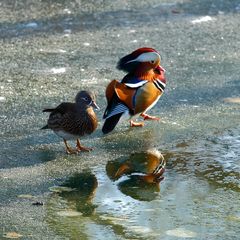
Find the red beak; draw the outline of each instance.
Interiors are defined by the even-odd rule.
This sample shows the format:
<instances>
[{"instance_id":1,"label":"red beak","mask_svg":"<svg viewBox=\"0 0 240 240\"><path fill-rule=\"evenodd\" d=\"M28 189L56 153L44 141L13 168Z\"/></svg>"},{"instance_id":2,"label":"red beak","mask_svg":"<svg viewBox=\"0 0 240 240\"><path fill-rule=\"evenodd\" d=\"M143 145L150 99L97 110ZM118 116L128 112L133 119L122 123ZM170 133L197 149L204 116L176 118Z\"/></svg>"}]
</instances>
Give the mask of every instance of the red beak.
<instances>
[{"instance_id":1,"label":"red beak","mask_svg":"<svg viewBox=\"0 0 240 240\"><path fill-rule=\"evenodd\" d=\"M161 71L165 72L166 71L163 67L159 65L157 68Z\"/></svg>"},{"instance_id":2,"label":"red beak","mask_svg":"<svg viewBox=\"0 0 240 240\"><path fill-rule=\"evenodd\" d=\"M166 80L164 75L165 71L165 69L161 66L159 65L155 68L158 70L159 74L158 79L162 81L164 83L166 83Z\"/></svg>"}]
</instances>

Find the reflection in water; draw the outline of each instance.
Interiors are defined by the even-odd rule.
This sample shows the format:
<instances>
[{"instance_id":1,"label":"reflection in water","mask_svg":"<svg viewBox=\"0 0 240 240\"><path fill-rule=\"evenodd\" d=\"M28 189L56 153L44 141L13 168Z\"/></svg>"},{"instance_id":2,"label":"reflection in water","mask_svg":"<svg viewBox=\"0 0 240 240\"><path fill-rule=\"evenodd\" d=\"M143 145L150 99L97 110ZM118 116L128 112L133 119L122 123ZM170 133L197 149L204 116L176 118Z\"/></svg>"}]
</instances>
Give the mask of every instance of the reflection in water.
<instances>
[{"instance_id":1,"label":"reflection in water","mask_svg":"<svg viewBox=\"0 0 240 240\"><path fill-rule=\"evenodd\" d=\"M88 172L83 172L85 173L76 173L66 181L66 182L61 185L65 187L72 189L72 191L63 191L59 193L59 197L60 196L67 201L69 206L75 206L75 209L80 212L85 216L87 216L92 215L96 207L96 206L92 204L92 200L95 194L96 189L98 185L98 183L96 177L92 173Z\"/></svg>"},{"instance_id":2,"label":"reflection in water","mask_svg":"<svg viewBox=\"0 0 240 240\"><path fill-rule=\"evenodd\" d=\"M159 183L163 180L163 176L165 164L165 161L161 153L155 149L153 149L145 152L135 153L126 158L120 158L116 160L108 162L106 168L107 174L111 180L115 181L122 177L122 176L126 175L129 177L118 184L120 191L126 195L130 196L135 199L143 201L149 201L153 200L156 196L156 192L160 191Z\"/></svg>"},{"instance_id":3,"label":"reflection in water","mask_svg":"<svg viewBox=\"0 0 240 240\"><path fill-rule=\"evenodd\" d=\"M140 175L132 175L134 176L130 176L130 178L119 183L118 186L119 190L126 195L127 195L137 200L144 201L151 201L155 199L158 194L158 193L160 190L159 183L148 183L143 180Z\"/></svg>"},{"instance_id":4,"label":"reflection in water","mask_svg":"<svg viewBox=\"0 0 240 240\"><path fill-rule=\"evenodd\" d=\"M98 186L98 182L96 176L90 172L86 171L81 173L76 173L59 186L50 187L52 193L48 201L45 205L47 211L46 220L50 228L55 231L59 235L65 237L68 239L105 239L107 233L111 240L115 236L124 237L125 240L129 237L125 226L121 224L128 220L124 217L117 217L111 216L111 212L107 214L97 210L98 205L92 204L95 197L95 193ZM106 226L113 231L113 235L106 232L105 228ZM104 188L103 196L107 193Z\"/></svg>"},{"instance_id":5,"label":"reflection in water","mask_svg":"<svg viewBox=\"0 0 240 240\"><path fill-rule=\"evenodd\" d=\"M235 220L230 223L226 218L225 208L230 212L226 215L231 219L238 219L239 214L236 207L230 208L228 204L232 201L227 199L233 198L237 201L235 191L231 191L227 197L221 189L227 187L237 191L237 186L234 182L238 179L236 171L225 170L219 163L219 153L222 148L222 142L212 142L217 139L213 137L209 140L180 142L170 151L164 154L165 161L159 151L155 150L144 151L136 153L110 161L106 164L106 173L102 168L98 168L96 173L97 178L90 172L76 173L65 181L55 193L50 195L50 199L45 205L47 209L47 220L48 226L60 235L70 239L101 239L105 238L114 239L126 239L130 238L139 239L148 239L159 238L158 234L171 233L175 231L174 226L178 226L181 220L185 230L192 230L192 221L196 227L201 224L216 224L216 217L219 217L218 227L227 226L232 229L236 228ZM162 179L166 160L168 164L168 179L161 190L164 194L159 197L160 188L159 183ZM219 180L224 173L224 181ZM224 198L218 198L220 192ZM228 149L233 144L229 142ZM100 183L98 187L97 177ZM202 234L198 230L196 234ZM173 228L169 230L172 223ZM227 185L231 183L235 186Z\"/></svg>"},{"instance_id":6,"label":"reflection in water","mask_svg":"<svg viewBox=\"0 0 240 240\"><path fill-rule=\"evenodd\" d=\"M87 239L87 237L85 225L86 217L91 217L94 213L97 206L92 203L98 184L97 179L94 174L88 171L83 172L74 174L70 177L61 185L50 188L52 192L48 201L45 205L47 211L46 220L49 226L60 235L61 235L70 239Z\"/></svg>"}]
</instances>

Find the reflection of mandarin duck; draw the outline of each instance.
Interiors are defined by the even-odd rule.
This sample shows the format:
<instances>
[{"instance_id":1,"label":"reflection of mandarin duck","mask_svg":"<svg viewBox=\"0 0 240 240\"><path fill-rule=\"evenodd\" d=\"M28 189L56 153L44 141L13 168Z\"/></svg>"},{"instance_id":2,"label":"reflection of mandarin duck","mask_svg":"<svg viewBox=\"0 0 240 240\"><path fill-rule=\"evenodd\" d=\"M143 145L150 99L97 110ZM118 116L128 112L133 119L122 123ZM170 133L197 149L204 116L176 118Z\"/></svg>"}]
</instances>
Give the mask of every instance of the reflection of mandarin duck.
<instances>
[{"instance_id":1,"label":"reflection of mandarin duck","mask_svg":"<svg viewBox=\"0 0 240 240\"><path fill-rule=\"evenodd\" d=\"M128 73L122 80L121 82L114 80L110 82L106 89L106 96L108 104L103 117L105 121L102 129L103 133L107 133L113 130L121 117L124 113L128 113L132 116L139 114L146 120L159 120L158 117L147 115L146 112L154 106L157 102L165 89L166 81L164 74L165 70L160 65L160 56L158 52L151 48L141 48L120 59L118 65L118 69ZM144 122L135 122L130 119L130 126L143 126Z\"/></svg>"},{"instance_id":2,"label":"reflection of mandarin duck","mask_svg":"<svg viewBox=\"0 0 240 240\"><path fill-rule=\"evenodd\" d=\"M130 175L134 176L134 179L139 178L137 179L146 183L158 183L163 180L163 176L165 164L165 160L160 152L154 149L153 150L149 150L145 152L136 153L132 154L129 158L125 158L113 161L108 162L106 169L108 176L113 180L118 180L121 176L126 175Z\"/></svg>"},{"instance_id":3,"label":"reflection of mandarin duck","mask_svg":"<svg viewBox=\"0 0 240 240\"><path fill-rule=\"evenodd\" d=\"M75 103L66 102L62 103L54 109L46 109L42 112L50 112L50 114L47 125L41 129L51 129L59 136L63 138L66 148L66 152L70 154L75 153L82 151L89 151L93 149L87 148L81 145L80 142L79 137L86 134L90 134L96 129L98 124L96 115L93 110L93 108L99 109L95 102L95 94L85 91L80 91L76 96ZM72 139L76 139L77 143L76 149L72 149L67 143L67 141Z\"/></svg>"},{"instance_id":4,"label":"reflection of mandarin duck","mask_svg":"<svg viewBox=\"0 0 240 240\"><path fill-rule=\"evenodd\" d=\"M118 185L118 189L124 194L133 198L134 199L142 201L151 201L155 199L159 194L158 194L160 191L160 185L157 183L149 183L142 180L139 175L132 175L127 179L117 184Z\"/></svg>"}]
</instances>

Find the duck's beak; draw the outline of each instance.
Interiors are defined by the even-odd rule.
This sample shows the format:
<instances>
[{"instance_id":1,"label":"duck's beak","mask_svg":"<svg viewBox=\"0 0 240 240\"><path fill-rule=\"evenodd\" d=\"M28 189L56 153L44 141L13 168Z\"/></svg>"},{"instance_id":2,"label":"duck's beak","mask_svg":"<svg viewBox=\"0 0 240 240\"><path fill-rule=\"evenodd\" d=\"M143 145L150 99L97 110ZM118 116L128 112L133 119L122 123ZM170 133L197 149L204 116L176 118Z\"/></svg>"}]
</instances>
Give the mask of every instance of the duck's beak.
<instances>
[{"instance_id":1,"label":"duck's beak","mask_svg":"<svg viewBox=\"0 0 240 240\"><path fill-rule=\"evenodd\" d=\"M155 70L156 71L158 75L158 79L162 81L162 82L166 84L165 71L165 69L160 65L159 64Z\"/></svg>"},{"instance_id":2,"label":"duck's beak","mask_svg":"<svg viewBox=\"0 0 240 240\"><path fill-rule=\"evenodd\" d=\"M100 110L99 106L97 105L95 101L92 101L90 105L91 106L95 109L98 110Z\"/></svg>"},{"instance_id":3,"label":"duck's beak","mask_svg":"<svg viewBox=\"0 0 240 240\"><path fill-rule=\"evenodd\" d=\"M165 72L166 71L161 65L157 65L159 66L157 67L160 71Z\"/></svg>"}]
</instances>

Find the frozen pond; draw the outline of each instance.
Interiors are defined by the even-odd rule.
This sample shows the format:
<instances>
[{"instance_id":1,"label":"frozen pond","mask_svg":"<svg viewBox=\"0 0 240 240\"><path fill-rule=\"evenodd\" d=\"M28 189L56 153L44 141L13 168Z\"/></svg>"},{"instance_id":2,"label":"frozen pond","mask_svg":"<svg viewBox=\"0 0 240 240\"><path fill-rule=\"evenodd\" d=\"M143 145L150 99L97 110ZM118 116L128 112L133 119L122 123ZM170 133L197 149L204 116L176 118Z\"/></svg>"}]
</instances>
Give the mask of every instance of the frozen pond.
<instances>
[{"instance_id":1,"label":"frozen pond","mask_svg":"<svg viewBox=\"0 0 240 240\"><path fill-rule=\"evenodd\" d=\"M103 1L65 0L49 1L17 0L13 1L1 0L0 5L0 121L1 148L0 153L0 239L10 238L29 239L159 239L163 240L186 239L237 239L240 234L240 124L240 37L239 28L240 2L236 0L187 0ZM111 134L103 136L101 132L102 117L106 102L104 94L105 87L112 78L121 79L125 74L116 69L117 59L142 46L155 47L162 55L162 66L166 69L167 85L165 93L151 113L161 117L161 122L147 122L144 128L129 129L127 121L122 121ZM61 101L72 101L80 89L93 89L97 94L99 128L95 133L82 139L83 144L94 148L93 152L71 156L65 154L63 141L51 132L39 130L46 124L47 116L41 109L57 106ZM166 162L165 179L158 185L143 185L138 177L131 173L136 172L140 175L147 171L148 152L162 152ZM130 164L132 170L114 179L114 175L121 164Z\"/></svg>"}]
</instances>

